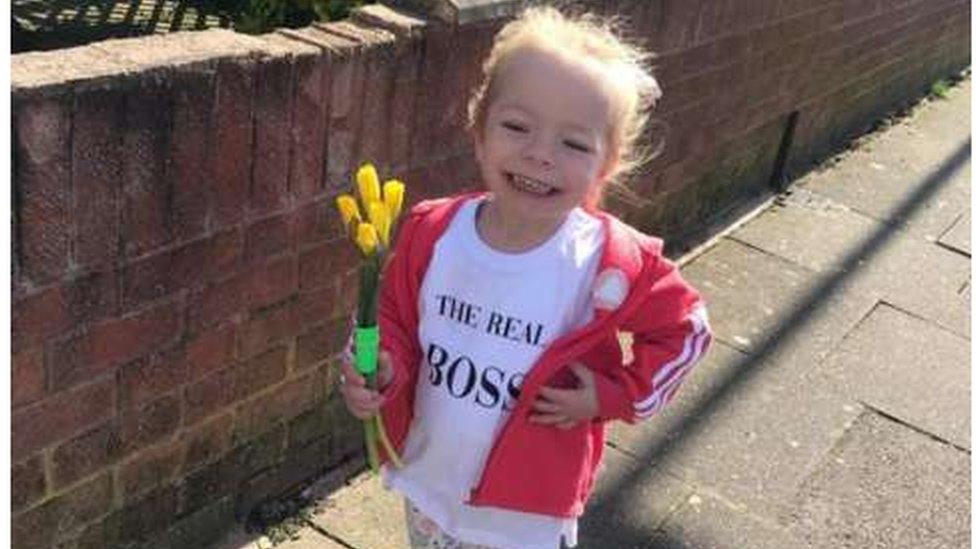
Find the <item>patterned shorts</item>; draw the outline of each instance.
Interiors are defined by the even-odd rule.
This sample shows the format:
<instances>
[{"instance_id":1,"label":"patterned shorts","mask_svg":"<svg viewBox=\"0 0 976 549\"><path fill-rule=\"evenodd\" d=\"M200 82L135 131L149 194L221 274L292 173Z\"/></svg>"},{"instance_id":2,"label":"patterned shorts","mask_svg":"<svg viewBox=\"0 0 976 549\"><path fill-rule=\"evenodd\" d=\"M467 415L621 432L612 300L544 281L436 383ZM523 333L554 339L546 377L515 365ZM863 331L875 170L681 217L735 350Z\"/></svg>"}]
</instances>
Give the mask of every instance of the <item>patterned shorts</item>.
<instances>
[{"instance_id":1,"label":"patterned shorts","mask_svg":"<svg viewBox=\"0 0 976 549\"><path fill-rule=\"evenodd\" d=\"M406 511L406 521L411 549L492 549L488 546L471 544L460 541L441 530L434 521L425 515L414 505L408 500L404 499Z\"/></svg>"}]
</instances>

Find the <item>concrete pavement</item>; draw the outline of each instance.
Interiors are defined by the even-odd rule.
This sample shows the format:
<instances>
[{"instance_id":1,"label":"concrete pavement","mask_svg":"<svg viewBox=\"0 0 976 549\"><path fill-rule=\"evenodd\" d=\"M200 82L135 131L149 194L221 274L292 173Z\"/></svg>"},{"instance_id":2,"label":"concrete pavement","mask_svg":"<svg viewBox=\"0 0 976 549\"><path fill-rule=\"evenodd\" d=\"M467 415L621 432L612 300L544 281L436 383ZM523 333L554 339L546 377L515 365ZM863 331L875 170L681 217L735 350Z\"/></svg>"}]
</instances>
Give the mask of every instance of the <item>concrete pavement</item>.
<instances>
[{"instance_id":1,"label":"concrete pavement","mask_svg":"<svg viewBox=\"0 0 976 549\"><path fill-rule=\"evenodd\" d=\"M970 82L968 78L950 90L947 99L928 101L888 128L859 140L852 148L792 184L789 192L773 200L735 227L683 259L683 274L705 294L717 340L665 413L641 426L616 425L610 433L605 468L581 525L581 548L786 548L801 547L954 548L970 546L970 254ZM297 538L276 546L283 549L331 548L381 549L407 546L399 499L383 491L375 477L364 474L326 495ZM220 549L254 548L260 540L237 532Z\"/></svg>"}]
</instances>

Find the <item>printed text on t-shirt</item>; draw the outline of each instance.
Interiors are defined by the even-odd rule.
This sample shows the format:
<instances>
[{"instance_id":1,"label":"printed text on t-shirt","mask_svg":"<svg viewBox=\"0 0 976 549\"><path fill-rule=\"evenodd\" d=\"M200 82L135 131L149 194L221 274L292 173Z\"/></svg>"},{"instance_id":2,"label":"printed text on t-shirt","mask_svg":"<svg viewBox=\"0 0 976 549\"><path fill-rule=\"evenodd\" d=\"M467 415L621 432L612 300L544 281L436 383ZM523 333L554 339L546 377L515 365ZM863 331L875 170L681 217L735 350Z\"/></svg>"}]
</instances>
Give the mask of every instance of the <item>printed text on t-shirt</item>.
<instances>
[{"instance_id":1,"label":"printed text on t-shirt","mask_svg":"<svg viewBox=\"0 0 976 549\"><path fill-rule=\"evenodd\" d=\"M493 310L488 311L486 316L484 307L467 302L455 297L441 294L435 296L438 314L466 326L512 341L524 343L539 347L543 332L542 324L524 320Z\"/></svg>"}]
</instances>

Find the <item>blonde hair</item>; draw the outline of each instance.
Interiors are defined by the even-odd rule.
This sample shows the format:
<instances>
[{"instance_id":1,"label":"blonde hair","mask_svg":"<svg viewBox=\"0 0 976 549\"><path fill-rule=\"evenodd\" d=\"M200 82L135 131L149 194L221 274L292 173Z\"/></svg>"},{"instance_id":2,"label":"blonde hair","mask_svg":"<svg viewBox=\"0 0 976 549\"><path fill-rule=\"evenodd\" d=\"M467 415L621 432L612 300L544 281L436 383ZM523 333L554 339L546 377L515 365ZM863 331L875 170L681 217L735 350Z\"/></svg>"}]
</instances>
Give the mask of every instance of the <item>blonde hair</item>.
<instances>
[{"instance_id":1,"label":"blonde hair","mask_svg":"<svg viewBox=\"0 0 976 549\"><path fill-rule=\"evenodd\" d=\"M603 84L607 86L613 97L608 141L610 154L607 158L617 161L608 179L614 180L632 171L648 159L648 155L638 151L636 144L643 132L655 103L661 96L661 91L647 64L651 54L621 38L618 20L601 18L593 14L568 15L551 6L528 7L497 33L491 50L482 67L483 80L469 101L467 128L474 133L483 131L487 109L494 96L497 76L501 68L515 52L534 48L561 55L564 59L595 62L603 72Z\"/></svg>"}]
</instances>

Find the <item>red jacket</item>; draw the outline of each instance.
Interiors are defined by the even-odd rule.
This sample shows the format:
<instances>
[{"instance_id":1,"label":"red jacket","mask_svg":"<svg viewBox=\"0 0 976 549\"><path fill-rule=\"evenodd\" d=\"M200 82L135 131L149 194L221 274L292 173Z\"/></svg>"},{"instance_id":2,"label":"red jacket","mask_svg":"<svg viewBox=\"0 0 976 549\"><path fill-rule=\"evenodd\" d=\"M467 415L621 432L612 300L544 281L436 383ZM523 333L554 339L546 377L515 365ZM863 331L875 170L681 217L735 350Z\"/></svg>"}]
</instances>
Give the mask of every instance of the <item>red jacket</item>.
<instances>
[{"instance_id":1,"label":"red jacket","mask_svg":"<svg viewBox=\"0 0 976 549\"><path fill-rule=\"evenodd\" d=\"M599 288L593 322L552 342L526 375L516 404L493 445L479 483L467 503L565 517L579 516L592 488L603 451L605 421L619 418L632 423L657 412L672 395L693 364L706 352L711 336L699 294L682 279L674 265L662 256L662 240L641 234L607 213L590 212L602 221L605 231L605 243L594 286ZM462 203L476 194L422 202L413 208L403 221L394 251L384 274L379 307L381 347L390 353L394 366L393 380L387 389L382 415L392 443L402 451L412 419L418 374L423 355L418 338L418 295L436 243ZM599 418L565 430L526 421L540 387L568 375L567 365L578 360L594 371L599 403ZM633 333L633 360L625 365L617 332Z\"/></svg>"}]
</instances>

